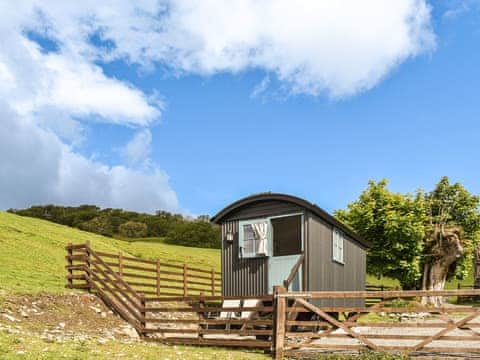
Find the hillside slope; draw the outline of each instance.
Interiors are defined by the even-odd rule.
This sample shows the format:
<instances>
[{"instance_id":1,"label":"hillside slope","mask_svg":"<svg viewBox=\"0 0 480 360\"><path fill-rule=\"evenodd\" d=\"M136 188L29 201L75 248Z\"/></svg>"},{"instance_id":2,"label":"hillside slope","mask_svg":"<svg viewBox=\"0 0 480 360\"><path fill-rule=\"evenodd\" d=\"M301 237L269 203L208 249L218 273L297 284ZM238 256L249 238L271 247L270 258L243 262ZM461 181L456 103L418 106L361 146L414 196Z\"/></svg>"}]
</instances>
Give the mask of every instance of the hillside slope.
<instances>
[{"instance_id":1,"label":"hillside slope","mask_svg":"<svg viewBox=\"0 0 480 360\"><path fill-rule=\"evenodd\" d=\"M69 242L76 243L85 243L88 239L94 249L116 253L122 252L145 258L159 258L163 261L170 262L175 261L186 262L194 266L209 269L213 267L219 270L220 258L219 250L211 249L202 249L147 242L135 242L131 243L120 240L104 237L42 220L18 216L4 212L0 212L0 289L8 292L23 293L37 293L43 291L58 293L64 291L65 278L66 253L64 248Z\"/></svg>"}]
</instances>

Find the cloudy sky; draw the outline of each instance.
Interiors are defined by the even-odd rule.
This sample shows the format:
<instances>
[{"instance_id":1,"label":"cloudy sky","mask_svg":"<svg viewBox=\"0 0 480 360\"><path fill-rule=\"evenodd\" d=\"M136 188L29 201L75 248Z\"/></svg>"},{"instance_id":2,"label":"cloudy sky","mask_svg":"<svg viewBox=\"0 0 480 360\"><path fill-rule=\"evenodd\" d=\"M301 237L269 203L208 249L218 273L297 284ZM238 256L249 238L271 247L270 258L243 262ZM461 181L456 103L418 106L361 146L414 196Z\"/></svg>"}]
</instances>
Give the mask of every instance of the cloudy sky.
<instances>
[{"instance_id":1,"label":"cloudy sky","mask_svg":"<svg viewBox=\"0 0 480 360\"><path fill-rule=\"evenodd\" d=\"M443 174L466 184L471 191L480 192L479 178L480 2L473 0L381 0L297 1L280 0L74 1L0 1L0 209L50 203L75 205L85 203L150 212L161 209L191 214L212 213L239 197L260 191L276 191L297 194L330 210L343 207L357 196L369 179L390 178L393 190L412 191L418 187L430 188Z\"/></svg>"}]
</instances>

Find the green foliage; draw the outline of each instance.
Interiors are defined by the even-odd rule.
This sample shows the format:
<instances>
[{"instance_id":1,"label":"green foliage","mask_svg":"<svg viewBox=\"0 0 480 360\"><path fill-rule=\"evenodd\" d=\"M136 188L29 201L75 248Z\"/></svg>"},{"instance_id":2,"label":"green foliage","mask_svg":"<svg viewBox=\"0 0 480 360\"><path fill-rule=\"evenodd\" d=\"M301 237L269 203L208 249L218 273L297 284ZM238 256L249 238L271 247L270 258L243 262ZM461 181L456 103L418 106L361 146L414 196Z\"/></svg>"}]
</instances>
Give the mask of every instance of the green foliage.
<instances>
[{"instance_id":1,"label":"green foliage","mask_svg":"<svg viewBox=\"0 0 480 360\"><path fill-rule=\"evenodd\" d=\"M340 210L336 212L336 216L355 230L361 237L370 242L372 246L367 256L367 270L371 275L392 277L399 280L404 289L418 287L422 272L423 263L430 260L427 238L435 226L456 226L462 228L466 236L462 239L465 253L451 268L447 278L455 275L460 279L466 276L471 270L473 251L479 237L480 225L480 216L478 209L480 198L470 194L460 183L450 184L447 177L443 177L432 191L428 193L417 191L416 195L396 193L387 190L387 181L383 180L378 182L370 181L367 189L362 192L358 200L348 205L347 210Z\"/></svg>"},{"instance_id":2,"label":"green foliage","mask_svg":"<svg viewBox=\"0 0 480 360\"><path fill-rule=\"evenodd\" d=\"M458 279L463 279L471 272L472 268L474 249L477 244L480 233L480 216L478 209L480 202L480 197L470 194L461 183L450 184L448 177L442 177L434 190L425 196L428 213L428 220L427 227L428 231L432 231L434 226L455 226L460 227L463 231L463 238L462 244L465 252L463 257L458 260L451 268L448 277L450 278L454 276Z\"/></svg>"},{"instance_id":3,"label":"green foliage","mask_svg":"<svg viewBox=\"0 0 480 360\"><path fill-rule=\"evenodd\" d=\"M148 228L146 224L144 223L132 221L127 221L119 226L118 230L120 235L125 237L132 238L139 238L147 236L148 232Z\"/></svg>"},{"instance_id":4,"label":"green foliage","mask_svg":"<svg viewBox=\"0 0 480 360\"><path fill-rule=\"evenodd\" d=\"M208 222L204 221L193 221L191 222L186 222L178 223L176 227L170 231L166 238L167 243L187 246L191 246L211 248L219 248L221 243L219 227Z\"/></svg>"},{"instance_id":5,"label":"green foliage","mask_svg":"<svg viewBox=\"0 0 480 360\"><path fill-rule=\"evenodd\" d=\"M79 228L83 230L106 236L113 236L113 227L107 217L99 216L87 221L79 224Z\"/></svg>"},{"instance_id":6,"label":"green foliage","mask_svg":"<svg viewBox=\"0 0 480 360\"><path fill-rule=\"evenodd\" d=\"M416 196L390 192L387 188L387 181L383 180L378 182L370 181L366 190L362 192L358 200L348 205L348 209L336 211L336 216L342 221L354 229L360 236L371 244L368 254L367 263L367 273L378 276L385 276L398 279L404 288L412 288L421 277L421 266L422 244L425 228L425 206L422 194L418 192Z\"/></svg>"},{"instance_id":7,"label":"green foliage","mask_svg":"<svg viewBox=\"0 0 480 360\"><path fill-rule=\"evenodd\" d=\"M69 207L50 205L45 206L34 206L30 208L21 210L13 209L7 211L23 216L34 217L81 229L87 231L106 236L113 236L117 235L129 238L134 238L152 237L161 238L165 237L169 234L169 239L181 239L181 244L187 246L200 246L209 248L213 247L220 248L220 242L216 237L209 240L202 238L207 231L199 227L204 233L192 237L193 241L189 241L181 234L175 234L176 230L184 233L190 226L191 221L178 214L174 214L164 211L157 211L154 215L109 208L104 209L91 205L83 205L76 207ZM208 216L202 215L197 220L208 221ZM216 232L211 231L211 234L216 236Z\"/></svg>"}]
</instances>

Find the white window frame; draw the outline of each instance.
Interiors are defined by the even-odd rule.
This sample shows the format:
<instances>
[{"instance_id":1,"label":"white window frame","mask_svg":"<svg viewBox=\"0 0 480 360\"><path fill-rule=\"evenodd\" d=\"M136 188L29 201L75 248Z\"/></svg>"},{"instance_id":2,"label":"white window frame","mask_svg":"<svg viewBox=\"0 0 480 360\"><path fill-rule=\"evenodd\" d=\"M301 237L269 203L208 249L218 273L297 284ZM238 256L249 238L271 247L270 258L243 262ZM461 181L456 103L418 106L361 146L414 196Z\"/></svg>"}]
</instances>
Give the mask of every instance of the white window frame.
<instances>
[{"instance_id":1,"label":"white window frame","mask_svg":"<svg viewBox=\"0 0 480 360\"><path fill-rule=\"evenodd\" d=\"M247 225L252 225L258 223L267 223L267 240L270 236L271 232L271 227L270 222L268 218L263 218L259 219L255 219L251 220L239 221L239 258L251 258L264 257L270 254L257 253L258 246L255 241L254 247L255 251L254 253L246 253L244 243L244 233L243 228ZM267 252L271 252L268 246L267 247Z\"/></svg>"},{"instance_id":2,"label":"white window frame","mask_svg":"<svg viewBox=\"0 0 480 360\"><path fill-rule=\"evenodd\" d=\"M344 264L344 253L345 237L344 233L339 230L335 228L334 227L332 234L332 260L338 263L343 264Z\"/></svg>"}]
</instances>

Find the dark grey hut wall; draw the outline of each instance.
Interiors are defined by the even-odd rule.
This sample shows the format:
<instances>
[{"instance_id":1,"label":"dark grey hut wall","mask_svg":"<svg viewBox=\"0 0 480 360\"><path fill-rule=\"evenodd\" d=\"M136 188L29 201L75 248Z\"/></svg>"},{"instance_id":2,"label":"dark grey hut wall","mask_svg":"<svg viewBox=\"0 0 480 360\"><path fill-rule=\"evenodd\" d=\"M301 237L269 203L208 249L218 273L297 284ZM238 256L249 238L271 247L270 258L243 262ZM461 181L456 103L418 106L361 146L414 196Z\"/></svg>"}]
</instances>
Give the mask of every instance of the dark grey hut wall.
<instances>
[{"instance_id":1,"label":"dark grey hut wall","mask_svg":"<svg viewBox=\"0 0 480 360\"><path fill-rule=\"evenodd\" d=\"M268 282L267 273L268 267L267 258L255 258L239 259L239 241L238 220L230 220L222 224L222 295L227 296L261 295L267 293L268 287ZM226 241L226 234L229 232L234 233L233 242Z\"/></svg>"},{"instance_id":2,"label":"dark grey hut wall","mask_svg":"<svg viewBox=\"0 0 480 360\"><path fill-rule=\"evenodd\" d=\"M344 264L340 264L332 260L332 237L333 227L314 215L310 213L308 217L308 234L309 238L307 244L308 290L313 291L353 291L357 290L361 291L365 290L366 257L366 250L353 240L347 236L347 241L344 242ZM328 300L316 301L317 305L328 306L363 306L363 301L359 299L333 300Z\"/></svg>"},{"instance_id":3,"label":"dark grey hut wall","mask_svg":"<svg viewBox=\"0 0 480 360\"><path fill-rule=\"evenodd\" d=\"M253 219L261 217L303 212L303 208L291 203L272 200L267 201L261 201L241 208L229 215L222 224L222 295L227 296L260 295L268 293L268 267L267 258L255 258L239 259L238 249L239 247L239 232L238 228L239 220ZM226 241L226 235L229 231L233 233L233 242Z\"/></svg>"}]
</instances>

